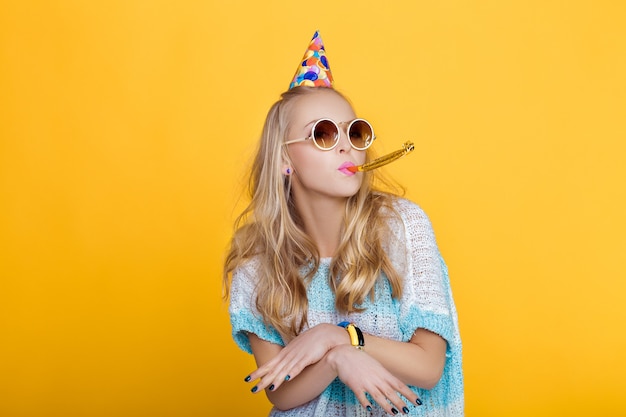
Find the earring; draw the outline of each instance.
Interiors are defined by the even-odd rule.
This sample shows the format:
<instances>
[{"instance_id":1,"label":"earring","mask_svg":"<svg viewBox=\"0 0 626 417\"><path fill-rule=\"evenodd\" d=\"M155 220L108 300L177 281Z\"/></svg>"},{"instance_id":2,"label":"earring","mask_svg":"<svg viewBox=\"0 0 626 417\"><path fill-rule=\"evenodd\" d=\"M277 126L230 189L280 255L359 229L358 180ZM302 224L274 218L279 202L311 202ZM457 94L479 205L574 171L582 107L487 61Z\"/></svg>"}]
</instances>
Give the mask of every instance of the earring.
<instances>
[{"instance_id":1,"label":"earring","mask_svg":"<svg viewBox=\"0 0 626 417\"><path fill-rule=\"evenodd\" d=\"M292 172L291 168L287 167L285 171L286 175L290 175Z\"/></svg>"}]
</instances>

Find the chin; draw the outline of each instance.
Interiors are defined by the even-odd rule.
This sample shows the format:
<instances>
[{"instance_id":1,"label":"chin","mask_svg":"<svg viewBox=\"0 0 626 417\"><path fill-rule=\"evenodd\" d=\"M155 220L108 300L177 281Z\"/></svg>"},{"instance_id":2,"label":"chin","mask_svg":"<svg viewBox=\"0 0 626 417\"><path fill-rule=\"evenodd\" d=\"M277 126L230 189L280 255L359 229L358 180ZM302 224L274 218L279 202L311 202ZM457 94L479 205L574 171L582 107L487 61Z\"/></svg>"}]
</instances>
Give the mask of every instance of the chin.
<instances>
[{"instance_id":1,"label":"chin","mask_svg":"<svg viewBox=\"0 0 626 417\"><path fill-rule=\"evenodd\" d=\"M360 188L361 187L357 187L351 190L346 190L345 193L341 193L344 194L341 196L348 198L352 197L358 193Z\"/></svg>"}]
</instances>

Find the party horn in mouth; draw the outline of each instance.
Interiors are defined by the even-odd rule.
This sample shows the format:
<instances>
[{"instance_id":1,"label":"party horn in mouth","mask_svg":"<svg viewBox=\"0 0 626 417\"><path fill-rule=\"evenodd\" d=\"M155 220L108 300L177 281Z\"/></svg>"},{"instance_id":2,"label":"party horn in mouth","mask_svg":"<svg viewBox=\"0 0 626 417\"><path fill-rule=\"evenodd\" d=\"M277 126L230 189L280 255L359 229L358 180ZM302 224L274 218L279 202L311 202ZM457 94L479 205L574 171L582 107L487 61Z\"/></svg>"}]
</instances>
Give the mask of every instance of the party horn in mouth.
<instances>
[{"instance_id":1,"label":"party horn in mouth","mask_svg":"<svg viewBox=\"0 0 626 417\"><path fill-rule=\"evenodd\" d=\"M346 167L348 171L355 172L362 172L372 170L383 166L388 164L413 151L414 150L414 146L413 142L408 141L403 144L402 149L393 152L386 155L380 157L368 163L362 164L364 165Z\"/></svg>"}]
</instances>

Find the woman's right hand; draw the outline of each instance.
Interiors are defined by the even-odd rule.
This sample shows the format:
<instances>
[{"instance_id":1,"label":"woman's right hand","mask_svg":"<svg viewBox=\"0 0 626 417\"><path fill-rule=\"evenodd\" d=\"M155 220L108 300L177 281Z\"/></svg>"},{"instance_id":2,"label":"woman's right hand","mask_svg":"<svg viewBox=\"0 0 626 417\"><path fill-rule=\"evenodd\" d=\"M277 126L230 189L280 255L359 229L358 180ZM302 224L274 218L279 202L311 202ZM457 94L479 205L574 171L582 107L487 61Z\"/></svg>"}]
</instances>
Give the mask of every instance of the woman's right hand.
<instances>
[{"instance_id":1,"label":"woman's right hand","mask_svg":"<svg viewBox=\"0 0 626 417\"><path fill-rule=\"evenodd\" d=\"M324 357L329 350L343 343L349 346L349 338L344 329L335 325L327 324L319 324L302 333L288 343L277 355L265 362L245 379L251 381L262 379L255 388L259 391L269 386L271 391L277 389L286 381L295 378L308 366L318 362Z\"/></svg>"},{"instance_id":2,"label":"woman's right hand","mask_svg":"<svg viewBox=\"0 0 626 417\"><path fill-rule=\"evenodd\" d=\"M352 390L363 407L370 410L373 406L365 395L369 394L388 414L395 415L400 411L406 413L408 409L405 402L399 394L417 404L418 397L406 384L392 374L364 350L358 350L353 346L345 344L336 346L328 352L327 359L331 367L337 374L340 380Z\"/></svg>"}]
</instances>

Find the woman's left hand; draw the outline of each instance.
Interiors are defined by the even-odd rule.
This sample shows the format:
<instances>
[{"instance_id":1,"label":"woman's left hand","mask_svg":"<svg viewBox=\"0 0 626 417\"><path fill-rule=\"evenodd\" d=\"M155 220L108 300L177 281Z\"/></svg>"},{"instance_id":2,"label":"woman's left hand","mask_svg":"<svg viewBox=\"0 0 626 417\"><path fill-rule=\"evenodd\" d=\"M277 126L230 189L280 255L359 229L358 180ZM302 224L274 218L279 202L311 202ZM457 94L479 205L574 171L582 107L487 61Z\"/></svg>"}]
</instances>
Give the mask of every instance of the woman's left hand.
<instances>
[{"instance_id":1,"label":"woman's left hand","mask_svg":"<svg viewBox=\"0 0 626 417\"><path fill-rule=\"evenodd\" d=\"M371 410L373 405L367 398L367 394L382 408L390 415L398 414L400 410L405 414L409 411L403 397L418 405L422 402L413 391L403 382L392 374L379 362L364 351L360 351L351 346L340 346L333 349L327 356L328 361L331 367L337 374L340 380L352 390L358 400L364 408Z\"/></svg>"}]
</instances>

